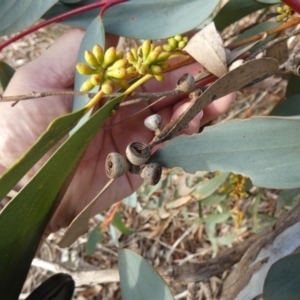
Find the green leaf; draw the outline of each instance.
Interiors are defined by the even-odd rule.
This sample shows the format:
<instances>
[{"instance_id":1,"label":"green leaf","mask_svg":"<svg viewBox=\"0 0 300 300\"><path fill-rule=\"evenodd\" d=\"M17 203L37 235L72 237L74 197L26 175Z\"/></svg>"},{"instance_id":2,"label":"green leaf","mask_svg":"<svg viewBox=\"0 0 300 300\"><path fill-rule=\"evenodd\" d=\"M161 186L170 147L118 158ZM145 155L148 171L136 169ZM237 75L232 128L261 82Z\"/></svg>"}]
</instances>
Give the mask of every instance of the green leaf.
<instances>
[{"instance_id":1,"label":"green leaf","mask_svg":"<svg viewBox=\"0 0 300 300\"><path fill-rule=\"evenodd\" d=\"M256 1L267 4L275 4L280 3L283 1L279 0L256 0Z\"/></svg>"},{"instance_id":2,"label":"green leaf","mask_svg":"<svg viewBox=\"0 0 300 300\"><path fill-rule=\"evenodd\" d=\"M115 228L112 224L109 224L109 233L112 240L115 246L119 248L120 247L119 242L117 230Z\"/></svg>"},{"instance_id":3,"label":"green leaf","mask_svg":"<svg viewBox=\"0 0 300 300\"><path fill-rule=\"evenodd\" d=\"M86 29L90 26L91 23L99 14L101 7L99 7L73 16L65 19L60 22L75 27L80 27ZM51 9L46 12L43 16L44 19L49 19L55 17L59 15L84 6L90 4L97 2L97 0L82 0L81 2L75 3L70 4L59 2L52 7Z\"/></svg>"},{"instance_id":4,"label":"green leaf","mask_svg":"<svg viewBox=\"0 0 300 300\"><path fill-rule=\"evenodd\" d=\"M105 31L116 35L142 39L160 39L165 38L186 32L198 26L208 18L219 2L219 0L191 0L187 1L177 0L168 1L162 0L132 0L114 6L107 11L104 15L103 20Z\"/></svg>"},{"instance_id":5,"label":"green leaf","mask_svg":"<svg viewBox=\"0 0 300 300\"><path fill-rule=\"evenodd\" d=\"M100 228L99 224L97 224L90 233L88 237L88 239L86 245L86 253L87 255L91 255L94 254L96 247L97 244L100 243L101 243L103 236L101 231Z\"/></svg>"},{"instance_id":6,"label":"green leaf","mask_svg":"<svg viewBox=\"0 0 300 300\"><path fill-rule=\"evenodd\" d=\"M83 1L81 0L58 0L61 2L67 4L72 4L77 3Z\"/></svg>"},{"instance_id":7,"label":"green leaf","mask_svg":"<svg viewBox=\"0 0 300 300\"><path fill-rule=\"evenodd\" d=\"M134 208L137 206L137 193L135 192L133 193L129 196L122 200L122 203L127 206Z\"/></svg>"},{"instance_id":8,"label":"green leaf","mask_svg":"<svg viewBox=\"0 0 300 300\"><path fill-rule=\"evenodd\" d=\"M300 189L290 189L288 190L282 190L279 194L276 207L276 211L279 211L282 207L286 206L291 208L299 198Z\"/></svg>"},{"instance_id":9,"label":"green leaf","mask_svg":"<svg viewBox=\"0 0 300 300\"><path fill-rule=\"evenodd\" d=\"M296 94L288 97L277 105L274 108L270 113L270 116L280 116L285 117L292 116L296 116L300 115L300 94Z\"/></svg>"},{"instance_id":10,"label":"green leaf","mask_svg":"<svg viewBox=\"0 0 300 300\"><path fill-rule=\"evenodd\" d=\"M300 253L296 253L285 257L279 260L272 265L267 274L264 284L263 292L263 296L264 300L280 300L284 299L293 300L298 300L300 296L300 275L299 271L300 265Z\"/></svg>"},{"instance_id":11,"label":"green leaf","mask_svg":"<svg viewBox=\"0 0 300 300\"><path fill-rule=\"evenodd\" d=\"M214 19L215 24L217 29L221 31L228 26L255 11L268 7L270 5L263 3L259 3L258 1L254 0L231 0L225 4L219 12Z\"/></svg>"},{"instance_id":12,"label":"green leaf","mask_svg":"<svg viewBox=\"0 0 300 300\"><path fill-rule=\"evenodd\" d=\"M195 219L194 223L215 223L213 224L223 223L227 221L230 218L231 214L230 212L225 212L223 213L213 213L208 216L203 218Z\"/></svg>"},{"instance_id":13,"label":"green leaf","mask_svg":"<svg viewBox=\"0 0 300 300\"><path fill-rule=\"evenodd\" d=\"M120 280L122 296L122 300L151 300L155 299L174 300L174 299L167 285L162 278L156 271L147 261L137 254L132 251L128 249L119 250L119 258L118 263L120 275Z\"/></svg>"},{"instance_id":14,"label":"green leaf","mask_svg":"<svg viewBox=\"0 0 300 300\"><path fill-rule=\"evenodd\" d=\"M226 194L212 194L212 195L208 197L202 201L202 205L213 206L211 205L216 205L220 203L226 199Z\"/></svg>"},{"instance_id":15,"label":"green leaf","mask_svg":"<svg viewBox=\"0 0 300 300\"><path fill-rule=\"evenodd\" d=\"M234 234L225 235L227 236L218 237L216 238L217 242L219 245L223 245L230 246L234 241L237 235L236 233L232 233Z\"/></svg>"},{"instance_id":16,"label":"green leaf","mask_svg":"<svg viewBox=\"0 0 300 300\"><path fill-rule=\"evenodd\" d=\"M105 46L105 34L102 22L100 18L96 17L89 26L81 42L80 48L77 57L77 63L81 62L82 63L86 63L84 57L84 52L87 50L91 50L95 44L99 44L103 49ZM81 108L86 105L89 100L87 97L75 96L73 103L73 111ZM79 91L81 86L89 77L82 75L75 71L75 75L74 88L75 91ZM91 113L91 112L84 117L82 119L72 132L74 132L78 128L84 123L86 122ZM90 92L96 92L100 89L96 87Z\"/></svg>"},{"instance_id":17,"label":"green leaf","mask_svg":"<svg viewBox=\"0 0 300 300\"><path fill-rule=\"evenodd\" d=\"M120 232L126 235L130 235L130 234L134 233L134 231L128 228L124 223L121 218L121 216L119 212L117 212L114 216L113 220L112 221L112 225L116 227Z\"/></svg>"},{"instance_id":18,"label":"green leaf","mask_svg":"<svg viewBox=\"0 0 300 300\"><path fill-rule=\"evenodd\" d=\"M85 113L87 109L83 108L84 109L68 114L56 119L50 124L48 128L39 138L27 151L24 155L17 160L13 165L2 174L0 176L0 199L3 199L7 194L32 167L36 162L54 146L73 128Z\"/></svg>"},{"instance_id":19,"label":"green leaf","mask_svg":"<svg viewBox=\"0 0 300 300\"><path fill-rule=\"evenodd\" d=\"M159 39L168 37L188 31L198 26L208 18L220 0L213 0L209 1L203 0L192 0L188 1L174 0L170 1L160 0L131 0L112 7L106 11L103 17L103 21L106 32L112 33L117 35L135 38L140 38ZM73 16L62 21L64 23L73 26L81 27L86 29L92 21L100 13L100 7L92 10ZM70 5L59 2L42 17L48 19L82 6L97 2L94 0L84 0L79 3ZM179 23L178 20L184 20Z\"/></svg>"},{"instance_id":20,"label":"green leaf","mask_svg":"<svg viewBox=\"0 0 300 300\"><path fill-rule=\"evenodd\" d=\"M1 6L0 15L0 35L7 35L23 30L28 27L35 23L45 12L55 4L59 0L50 0L46 1L34 0L10 1L4 0L0 0L0 8Z\"/></svg>"},{"instance_id":21,"label":"green leaf","mask_svg":"<svg viewBox=\"0 0 300 300\"><path fill-rule=\"evenodd\" d=\"M188 173L194 173L198 170L202 170L228 172L232 172L246 176L251 178L254 185L265 187L282 189L300 187L300 174L299 170L300 158L300 146L299 133L300 119L269 117L259 117L245 120L235 120L214 126L206 127L201 134L190 136L181 136L172 140L156 152L155 152L150 161L159 163L166 168L181 167Z\"/></svg>"},{"instance_id":22,"label":"green leaf","mask_svg":"<svg viewBox=\"0 0 300 300\"><path fill-rule=\"evenodd\" d=\"M30 181L8 204L1 212L0 217L0 234L1 238L0 249L0 256L6 258L0 260L0 270L8 270L5 272L0 272L0 287L2 299L17 299L24 282L32 260L35 254L45 229L60 199L59 192L69 175L72 171L88 146L90 142L97 133L114 108L125 96L120 96L108 102L95 113L89 120L64 142L56 152L52 155L48 161ZM14 289L11 288L11 282L14 282Z\"/></svg>"},{"instance_id":23,"label":"green leaf","mask_svg":"<svg viewBox=\"0 0 300 300\"><path fill-rule=\"evenodd\" d=\"M292 74L288 81L288 84L286 90L286 97L289 97L298 94L300 94L300 77L293 74Z\"/></svg>"},{"instance_id":24,"label":"green leaf","mask_svg":"<svg viewBox=\"0 0 300 300\"><path fill-rule=\"evenodd\" d=\"M71 300L75 289L75 283L71 276L63 273L59 273L52 276L45 281L34 290L26 299L27 300Z\"/></svg>"},{"instance_id":25,"label":"green leaf","mask_svg":"<svg viewBox=\"0 0 300 300\"><path fill-rule=\"evenodd\" d=\"M235 43L243 40L259 33L261 33L274 28L278 27L278 22L264 22L252 27L244 32L235 39L232 43L233 44ZM274 35L270 35L258 43L255 43L253 47L249 49L251 49L253 51L258 48L266 44L272 40L276 35L277 34L272 34Z\"/></svg>"},{"instance_id":26,"label":"green leaf","mask_svg":"<svg viewBox=\"0 0 300 300\"><path fill-rule=\"evenodd\" d=\"M230 173L223 173L221 174L214 177L214 178L207 181L198 185L193 192L193 194L196 198L197 201L203 200L213 194L225 181L228 178L229 174Z\"/></svg>"},{"instance_id":27,"label":"green leaf","mask_svg":"<svg viewBox=\"0 0 300 300\"><path fill-rule=\"evenodd\" d=\"M5 90L9 82L13 76L15 72L14 68L11 67L11 66L4 62L0 62L0 84L2 87L3 91Z\"/></svg>"}]
</instances>

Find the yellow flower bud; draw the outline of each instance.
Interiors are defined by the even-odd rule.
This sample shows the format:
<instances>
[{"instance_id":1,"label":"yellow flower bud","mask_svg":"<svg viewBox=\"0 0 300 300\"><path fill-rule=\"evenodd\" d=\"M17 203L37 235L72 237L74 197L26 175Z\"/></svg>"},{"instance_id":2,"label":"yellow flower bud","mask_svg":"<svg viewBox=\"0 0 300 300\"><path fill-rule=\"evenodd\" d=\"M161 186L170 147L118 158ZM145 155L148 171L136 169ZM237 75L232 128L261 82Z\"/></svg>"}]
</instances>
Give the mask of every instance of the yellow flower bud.
<instances>
[{"instance_id":1,"label":"yellow flower bud","mask_svg":"<svg viewBox=\"0 0 300 300\"><path fill-rule=\"evenodd\" d=\"M158 75L162 74L163 70L160 66L156 65L151 65L150 68L152 74L154 75Z\"/></svg>"},{"instance_id":2,"label":"yellow flower bud","mask_svg":"<svg viewBox=\"0 0 300 300\"><path fill-rule=\"evenodd\" d=\"M87 63L92 66L96 67L100 65L99 64L95 56L91 51L87 50L86 50L84 54L84 57Z\"/></svg>"},{"instance_id":3,"label":"yellow flower bud","mask_svg":"<svg viewBox=\"0 0 300 300\"><path fill-rule=\"evenodd\" d=\"M142 65L137 69L138 73L142 75L147 75L145 74L149 73L149 68L145 65L144 64Z\"/></svg>"},{"instance_id":4,"label":"yellow flower bud","mask_svg":"<svg viewBox=\"0 0 300 300\"><path fill-rule=\"evenodd\" d=\"M151 42L148 38L147 41L146 39L142 45L142 49L143 59L145 61L147 58L151 50Z\"/></svg>"},{"instance_id":5,"label":"yellow flower bud","mask_svg":"<svg viewBox=\"0 0 300 300\"><path fill-rule=\"evenodd\" d=\"M184 36L182 41L186 43L189 41L187 40L189 40L187 36Z\"/></svg>"},{"instance_id":6,"label":"yellow flower bud","mask_svg":"<svg viewBox=\"0 0 300 300\"><path fill-rule=\"evenodd\" d=\"M167 60L168 60L169 56L170 58L171 53L167 52L163 51L165 52L160 53L156 61L159 62L163 62Z\"/></svg>"},{"instance_id":7,"label":"yellow flower bud","mask_svg":"<svg viewBox=\"0 0 300 300\"><path fill-rule=\"evenodd\" d=\"M174 39L178 42L182 41L183 37L180 35L178 34L174 36Z\"/></svg>"},{"instance_id":8,"label":"yellow flower bud","mask_svg":"<svg viewBox=\"0 0 300 300\"><path fill-rule=\"evenodd\" d=\"M167 44L164 44L163 47L164 50L168 52L169 52L173 51L173 47L172 49L171 45Z\"/></svg>"},{"instance_id":9,"label":"yellow flower bud","mask_svg":"<svg viewBox=\"0 0 300 300\"><path fill-rule=\"evenodd\" d=\"M129 84L126 79L121 79L116 82L116 83L119 87L123 89L127 89L129 86Z\"/></svg>"},{"instance_id":10,"label":"yellow flower bud","mask_svg":"<svg viewBox=\"0 0 300 300\"><path fill-rule=\"evenodd\" d=\"M94 86L91 81L91 79L86 80L81 86L80 89L81 92L86 92L91 90L95 87Z\"/></svg>"},{"instance_id":11,"label":"yellow flower bud","mask_svg":"<svg viewBox=\"0 0 300 300\"><path fill-rule=\"evenodd\" d=\"M162 74L158 75L155 75L156 80L160 81L161 82L165 80L164 75Z\"/></svg>"},{"instance_id":12,"label":"yellow flower bud","mask_svg":"<svg viewBox=\"0 0 300 300\"><path fill-rule=\"evenodd\" d=\"M116 51L116 58L117 60L125 58L124 57L124 52L120 50Z\"/></svg>"},{"instance_id":13,"label":"yellow flower bud","mask_svg":"<svg viewBox=\"0 0 300 300\"><path fill-rule=\"evenodd\" d=\"M134 64L137 62L137 58L136 60L132 52L127 52L126 55L126 57L129 63Z\"/></svg>"},{"instance_id":14,"label":"yellow flower bud","mask_svg":"<svg viewBox=\"0 0 300 300\"><path fill-rule=\"evenodd\" d=\"M131 52L133 55L136 61L137 59L138 61L138 54L137 49L133 48L132 47Z\"/></svg>"},{"instance_id":15,"label":"yellow flower bud","mask_svg":"<svg viewBox=\"0 0 300 300\"><path fill-rule=\"evenodd\" d=\"M186 45L187 44L183 41L180 41L178 44L178 48L181 49L183 49Z\"/></svg>"},{"instance_id":16,"label":"yellow flower bud","mask_svg":"<svg viewBox=\"0 0 300 300\"><path fill-rule=\"evenodd\" d=\"M118 68L122 68L126 67L128 61L126 60L128 59L123 59L125 58L121 59L120 59L114 62L111 66L106 69L109 70L116 69Z\"/></svg>"},{"instance_id":17,"label":"yellow flower bud","mask_svg":"<svg viewBox=\"0 0 300 300\"><path fill-rule=\"evenodd\" d=\"M127 73L125 68L118 68L110 70L109 70L106 72L107 76L112 77L117 79L121 79L125 78Z\"/></svg>"},{"instance_id":18,"label":"yellow flower bud","mask_svg":"<svg viewBox=\"0 0 300 300\"><path fill-rule=\"evenodd\" d=\"M113 47L108 48L105 52L102 66L104 67L102 68L106 68L115 62L116 58L116 49Z\"/></svg>"},{"instance_id":19,"label":"yellow flower bud","mask_svg":"<svg viewBox=\"0 0 300 300\"><path fill-rule=\"evenodd\" d=\"M162 46L156 46L153 51L160 53L164 50L163 49Z\"/></svg>"},{"instance_id":20,"label":"yellow flower bud","mask_svg":"<svg viewBox=\"0 0 300 300\"><path fill-rule=\"evenodd\" d=\"M144 62L146 65L149 65L157 61L157 59L160 53L159 51L155 51L155 49L151 52L150 52L147 58Z\"/></svg>"},{"instance_id":21,"label":"yellow flower bud","mask_svg":"<svg viewBox=\"0 0 300 300\"><path fill-rule=\"evenodd\" d=\"M131 73L136 72L136 68L133 66L131 66L127 68L127 73Z\"/></svg>"},{"instance_id":22,"label":"yellow flower bud","mask_svg":"<svg viewBox=\"0 0 300 300\"><path fill-rule=\"evenodd\" d=\"M111 94L113 91L113 82L109 80L106 80L102 85L101 87L102 91L106 94Z\"/></svg>"},{"instance_id":23,"label":"yellow flower bud","mask_svg":"<svg viewBox=\"0 0 300 300\"><path fill-rule=\"evenodd\" d=\"M177 48L178 43L177 42L174 38L170 38L168 39L168 43L172 48L173 50Z\"/></svg>"},{"instance_id":24,"label":"yellow flower bud","mask_svg":"<svg viewBox=\"0 0 300 300\"><path fill-rule=\"evenodd\" d=\"M92 52L96 58L99 64L102 64L104 56L104 51L102 47L99 45L97 44L93 47Z\"/></svg>"},{"instance_id":25,"label":"yellow flower bud","mask_svg":"<svg viewBox=\"0 0 300 300\"><path fill-rule=\"evenodd\" d=\"M83 63L77 63L76 66L76 70L77 70L79 74L86 75L90 75L95 73L96 71L96 70Z\"/></svg>"},{"instance_id":26,"label":"yellow flower bud","mask_svg":"<svg viewBox=\"0 0 300 300\"><path fill-rule=\"evenodd\" d=\"M163 63L159 63L159 65L163 70L167 70L168 69L170 65L168 63L164 62Z\"/></svg>"},{"instance_id":27,"label":"yellow flower bud","mask_svg":"<svg viewBox=\"0 0 300 300\"><path fill-rule=\"evenodd\" d=\"M99 74L93 74L90 78L91 82L94 86L101 85L103 78L103 76Z\"/></svg>"}]
</instances>

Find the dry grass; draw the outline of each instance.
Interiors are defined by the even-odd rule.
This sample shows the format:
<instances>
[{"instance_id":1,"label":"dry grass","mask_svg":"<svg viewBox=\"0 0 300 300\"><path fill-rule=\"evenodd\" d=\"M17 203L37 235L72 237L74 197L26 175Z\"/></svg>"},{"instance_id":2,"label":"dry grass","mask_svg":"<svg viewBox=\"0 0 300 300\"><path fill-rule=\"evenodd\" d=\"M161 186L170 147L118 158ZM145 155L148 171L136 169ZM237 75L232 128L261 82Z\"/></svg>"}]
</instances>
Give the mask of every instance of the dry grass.
<instances>
[{"instance_id":1,"label":"dry grass","mask_svg":"<svg viewBox=\"0 0 300 300\"><path fill-rule=\"evenodd\" d=\"M159 186L152 188L143 185L137 193L138 204L134 208L123 205L121 211L122 218L127 227L135 231L132 235L126 236L117 232L117 237L121 248L130 248L144 257L164 276L177 299L186 299L188 292L186 283L176 282L168 272L172 266L189 262L201 262L206 261L215 256L216 252L202 222L200 224L188 222L198 217L199 206L195 195L188 193L192 186L210 178L214 175L202 173L195 175L187 175L178 170L165 172L165 178ZM39 260L35 260L23 289L22 299L44 280L53 274L53 270L67 270L75 275L80 275L80 272L89 271L94 275L101 270L108 271L90 279L90 284L76 287L75 299L121 299L117 271L109 272L117 269L117 253L118 249L108 231L104 233L103 242L97 245L95 253L91 256L86 255L86 243L89 235L82 236L70 249L60 249L56 244L63 231L51 235L46 241L38 254ZM258 204L257 213L272 217L276 214L276 203L278 196L278 191L270 190L261 190L253 186L244 197L240 198L229 196L227 191L226 204L232 212L232 217L226 222L217 225L216 233L219 238L235 233L234 243L240 243L252 235L254 228L258 230L269 223L261 219L254 227L253 212L256 196L261 192L261 200ZM239 118L247 118L254 115L267 115L277 102L284 97L285 82L275 78L238 92L231 111L213 123ZM54 25L46 29L42 29L6 48L0 55L0 60L4 60L16 68L21 66L42 54L67 27L58 25ZM194 293L198 295L196 299L209 299L209 293L214 300L219 293L222 282L230 270L211 278L205 283L200 284ZM202 216L208 216L214 211L223 209L221 205L202 205ZM218 252L231 246L231 242L226 245L218 245ZM100 221L95 218L90 221L91 229ZM245 216L239 222L236 218L240 212ZM197 286L190 286L190 291ZM44 262L51 262L47 266Z\"/></svg>"}]
</instances>

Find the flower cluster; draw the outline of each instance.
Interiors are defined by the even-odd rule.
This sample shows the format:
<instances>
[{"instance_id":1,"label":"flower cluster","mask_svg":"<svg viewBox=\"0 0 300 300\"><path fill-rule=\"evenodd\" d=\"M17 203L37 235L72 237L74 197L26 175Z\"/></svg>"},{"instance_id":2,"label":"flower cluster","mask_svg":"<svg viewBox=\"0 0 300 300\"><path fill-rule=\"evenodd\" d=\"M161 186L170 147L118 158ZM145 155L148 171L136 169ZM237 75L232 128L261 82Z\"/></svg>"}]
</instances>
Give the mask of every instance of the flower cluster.
<instances>
[{"instance_id":1,"label":"flower cluster","mask_svg":"<svg viewBox=\"0 0 300 300\"><path fill-rule=\"evenodd\" d=\"M164 50L169 52L173 51L177 49L183 49L186 45L188 41L188 37L187 36L175 35L175 36L170 38L167 40L167 44L164 44L163 47Z\"/></svg>"},{"instance_id":2,"label":"flower cluster","mask_svg":"<svg viewBox=\"0 0 300 300\"><path fill-rule=\"evenodd\" d=\"M138 49L132 48L126 55L128 61L131 65L127 70L128 73L137 72L142 75L151 74L159 81L164 81L163 71L168 69L169 65L167 62L171 54L170 52L164 51L162 46L156 46L149 40L145 40L141 46Z\"/></svg>"},{"instance_id":3,"label":"flower cluster","mask_svg":"<svg viewBox=\"0 0 300 300\"><path fill-rule=\"evenodd\" d=\"M276 21L279 22L285 21L289 19L292 15L294 11L287 5L283 5L285 6L278 6L277 9L278 16L276 17Z\"/></svg>"},{"instance_id":4,"label":"flower cluster","mask_svg":"<svg viewBox=\"0 0 300 300\"><path fill-rule=\"evenodd\" d=\"M128 83L126 79L126 73L127 59L125 59L122 51L118 51L112 47L108 49L104 52L101 46L95 45L92 50L93 51L86 50L84 55L85 59L88 64L80 63L76 64L76 68L79 73L83 75L90 75L90 78L83 83L79 91L88 91L97 86L101 86L102 91L106 94L113 93L114 84L122 88L128 88Z\"/></svg>"},{"instance_id":5,"label":"flower cluster","mask_svg":"<svg viewBox=\"0 0 300 300\"><path fill-rule=\"evenodd\" d=\"M125 89L129 86L127 79L129 74L142 75L151 74L159 81L163 81L164 77L163 72L169 68L168 60L174 50L183 48L186 44L188 40L187 37L183 37L180 35L175 35L177 36L168 39L168 43L162 46L155 46L150 40L146 39L138 49L133 48L126 54L126 58L124 58L124 53L112 47L104 51L102 47L97 44L93 47L92 51L86 50L84 56L86 63L78 63L76 66L77 71L83 75L89 75L89 79L82 84L80 91L85 92L89 91L96 86L101 86L102 91L106 94L109 94L113 92L115 86Z\"/></svg>"}]
</instances>

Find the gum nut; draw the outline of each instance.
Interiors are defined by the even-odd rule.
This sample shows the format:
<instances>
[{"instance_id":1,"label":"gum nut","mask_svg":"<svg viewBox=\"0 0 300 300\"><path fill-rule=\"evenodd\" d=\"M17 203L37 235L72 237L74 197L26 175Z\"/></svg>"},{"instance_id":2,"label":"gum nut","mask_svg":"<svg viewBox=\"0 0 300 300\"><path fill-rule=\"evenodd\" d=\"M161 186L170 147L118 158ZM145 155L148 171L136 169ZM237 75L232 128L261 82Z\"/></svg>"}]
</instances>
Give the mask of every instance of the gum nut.
<instances>
[{"instance_id":1,"label":"gum nut","mask_svg":"<svg viewBox=\"0 0 300 300\"><path fill-rule=\"evenodd\" d=\"M188 93L192 92L195 88L195 82L194 78L191 74L187 73L185 73L185 74L181 76L177 83L177 90Z\"/></svg>"},{"instance_id":2,"label":"gum nut","mask_svg":"<svg viewBox=\"0 0 300 300\"><path fill-rule=\"evenodd\" d=\"M122 79L126 77L126 69L124 68L117 68L119 69L108 70L106 74L110 77L112 77L118 79Z\"/></svg>"},{"instance_id":3,"label":"gum nut","mask_svg":"<svg viewBox=\"0 0 300 300\"><path fill-rule=\"evenodd\" d=\"M119 68L123 68L126 67L127 63L128 63L127 59L126 59L122 58L124 59L119 59L113 63L110 67L107 68L107 70L111 70Z\"/></svg>"},{"instance_id":4,"label":"gum nut","mask_svg":"<svg viewBox=\"0 0 300 300\"><path fill-rule=\"evenodd\" d=\"M156 75L154 76L157 81L162 82L166 79L165 78L163 74L159 74L161 75Z\"/></svg>"},{"instance_id":5,"label":"gum nut","mask_svg":"<svg viewBox=\"0 0 300 300\"><path fill-rule=\"evenodd\" d=\"M144 125L149 129L152 131L157 131L155 130L160 129L161 123L161 116L158 114L154 114L149 116L144 120Z\"/></svg>"},{"instance_id":6,"label":"gum nut","mask_svg":"<svg viewBox=\"0 0 300 300\"><path fill-rule=\"evenodd\" d=\"M151 73L155 75L159 75L162 74L163 70L163 68L157 65L151 65L150 67Z\"/></svg>"},{"instance_id":7,"label":"gum nut","mask_svg":"<svg viewBox=\"0 0 300 300\"><path fill-rule=\"evenodd\" d=\"M165 51L161 53L160 53L157 59L157 62L163 62L169 59L169 58L171 54L171 53Z\"/></svg>"},{"instance_id":8,"label":"gum nut","mask_svg":"<svg viewBox=\"0 0 300 300\"><path fill-rule=\"evenodd\" d=\"M174 39L178 42L182 41L183 37L180 35L178 34L174 36Z\"/></svg>"},{"instance_id":9,"label":"gum nut","mask_svg":"<svg viewBox=\"0 0 300 300\"><path fill-rule=\"evenodd\" d=\"M144 41L142 45L142 47L143 61L144 59L145 61L148 56L151 50L151 41L148 39Z\"/></svg>"},{"instance_id":10,"label":"gum nut","mask_svg":"<svg viewBox=\"0 0 300 300\"><path fill-rule=\"evenodd\" d=\"M101 88L103 92L103 93L107 94L111 94L113 91L113 84L112 82L108 80L109 81L105 81L102 85Z\"/></svg>"}]
</instances>

